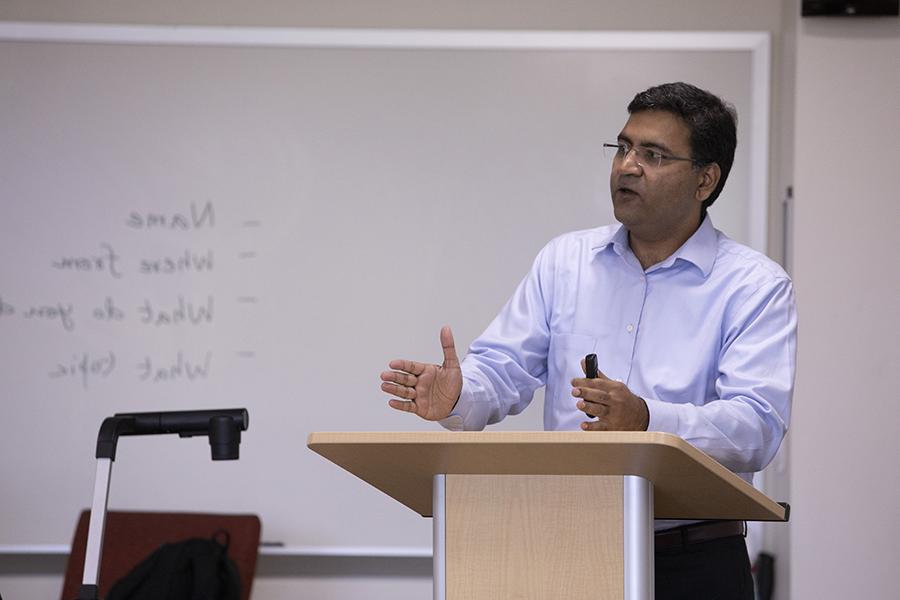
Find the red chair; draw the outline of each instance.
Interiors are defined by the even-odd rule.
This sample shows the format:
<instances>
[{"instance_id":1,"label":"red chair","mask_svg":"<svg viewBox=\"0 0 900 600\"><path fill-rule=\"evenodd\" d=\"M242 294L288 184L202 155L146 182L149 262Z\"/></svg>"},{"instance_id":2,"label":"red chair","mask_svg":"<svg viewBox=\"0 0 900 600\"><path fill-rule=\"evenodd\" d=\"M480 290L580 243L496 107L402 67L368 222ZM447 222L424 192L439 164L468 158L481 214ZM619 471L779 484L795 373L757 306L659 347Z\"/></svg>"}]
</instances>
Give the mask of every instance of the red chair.
<instances>
[{"instance_id":1,"label":"red chair","mask_svg":"<svg viewBox=\"0 0 900 600\"><path fill-rule=\"evenodd\" d=\"M108 511L107 516L98 583L100 598L105 598L114 583L131 571L135 566L163 544L195 537L210 538L218 530L227 531L230 537L228 553L236 565L240 575L242 600L249 600L256 566L262 524L256 515L240 515L188 513L127 512ZM77 599L83 575L90 511L85 509L81 515L76 528L67 565L61 600Z\"/></svg>"}]
</instances>

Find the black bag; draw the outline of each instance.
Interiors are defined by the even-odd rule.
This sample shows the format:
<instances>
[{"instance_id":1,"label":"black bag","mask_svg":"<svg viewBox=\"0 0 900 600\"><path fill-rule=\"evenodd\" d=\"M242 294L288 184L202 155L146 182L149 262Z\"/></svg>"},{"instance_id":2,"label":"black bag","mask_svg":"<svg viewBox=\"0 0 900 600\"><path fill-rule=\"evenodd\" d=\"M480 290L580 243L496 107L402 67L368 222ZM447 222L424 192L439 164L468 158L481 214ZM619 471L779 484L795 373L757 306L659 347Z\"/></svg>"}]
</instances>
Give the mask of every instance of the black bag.
<instances>
[{"instance_id":1,"label":"black bag","mask_svg":"<svg viewBox=\"0 0 900 600\"><path fill-rule=\"evenodd\" d=\"M240 577L235 563L227 554L229 540L227 532L218 532L211 538L194 538L174 543L166 543L136 566L124 577L115 583L107 596L108 600L240 600ZM219 536L225 538L224 544L218 540Z\"/></svg>"}]
</instances>

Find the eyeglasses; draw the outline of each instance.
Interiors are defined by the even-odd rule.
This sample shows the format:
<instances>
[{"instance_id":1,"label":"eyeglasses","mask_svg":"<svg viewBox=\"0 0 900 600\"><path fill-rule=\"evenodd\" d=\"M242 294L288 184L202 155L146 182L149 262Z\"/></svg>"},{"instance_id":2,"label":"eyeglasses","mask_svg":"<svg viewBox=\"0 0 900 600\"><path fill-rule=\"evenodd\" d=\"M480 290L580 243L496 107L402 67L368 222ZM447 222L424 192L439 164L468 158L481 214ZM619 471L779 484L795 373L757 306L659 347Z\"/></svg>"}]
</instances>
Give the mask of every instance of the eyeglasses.
<instances>
[{"instance_id":1,"label":"eyeglasses","mask_svg":"<svg viewBox=\"0 0 900 600\"><path fill-rule=\"evenodd\" d=\"M638 165L645 168L659 168L665 161L687 161L696 164L702 164L702 162L694 159L667 155L653 149L637 146L623 142L618 144L610 143L603 143L604 153L607 157L611 157L615 161L624 161L633 150Z\"/></svg>"}]
</instances>

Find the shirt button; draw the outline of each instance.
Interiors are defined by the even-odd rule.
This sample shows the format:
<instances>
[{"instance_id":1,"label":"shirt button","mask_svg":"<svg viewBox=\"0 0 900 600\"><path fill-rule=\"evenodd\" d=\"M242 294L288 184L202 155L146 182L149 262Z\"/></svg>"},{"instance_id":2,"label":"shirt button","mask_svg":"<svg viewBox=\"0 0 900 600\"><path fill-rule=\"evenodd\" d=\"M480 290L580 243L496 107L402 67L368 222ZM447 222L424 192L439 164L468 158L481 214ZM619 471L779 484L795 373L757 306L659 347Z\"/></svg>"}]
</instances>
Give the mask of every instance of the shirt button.
<instances>
[{"instance_id":1,"label":"shirt button","mask_svg":"<svg viewBox=\"0 0 900 600\"><path fill-rule=\"evenodd\" d=\"M626 328L626 329L629 333L633 332L634 328L634 325L632 324L628 324Z\"/></svg>"}]
</instances>

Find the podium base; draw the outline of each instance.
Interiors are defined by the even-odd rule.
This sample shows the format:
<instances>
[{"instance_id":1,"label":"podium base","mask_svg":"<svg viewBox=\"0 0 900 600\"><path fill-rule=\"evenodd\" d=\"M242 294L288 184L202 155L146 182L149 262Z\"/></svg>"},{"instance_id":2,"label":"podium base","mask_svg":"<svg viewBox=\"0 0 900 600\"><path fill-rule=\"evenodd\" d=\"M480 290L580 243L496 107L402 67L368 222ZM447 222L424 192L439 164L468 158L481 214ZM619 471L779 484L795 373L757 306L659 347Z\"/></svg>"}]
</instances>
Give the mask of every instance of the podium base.
<instances>
[{"instance_id":1,"label":"podium base","mask_svg":"<svg viewBox=\"0 0 900 600\"><path fill-rule=\"evenodd\" d=\"M644 478L631 476L553 475L447 475L435 475L433 484L434 550L434 600L474 600L503 598L540 599L555 597L573 599L653 600L653 485Z\"/></svg>"}]
</instances>

